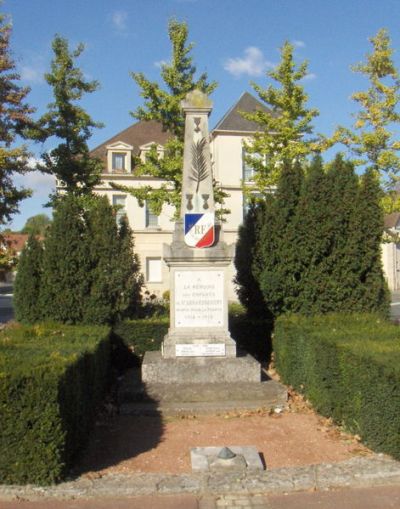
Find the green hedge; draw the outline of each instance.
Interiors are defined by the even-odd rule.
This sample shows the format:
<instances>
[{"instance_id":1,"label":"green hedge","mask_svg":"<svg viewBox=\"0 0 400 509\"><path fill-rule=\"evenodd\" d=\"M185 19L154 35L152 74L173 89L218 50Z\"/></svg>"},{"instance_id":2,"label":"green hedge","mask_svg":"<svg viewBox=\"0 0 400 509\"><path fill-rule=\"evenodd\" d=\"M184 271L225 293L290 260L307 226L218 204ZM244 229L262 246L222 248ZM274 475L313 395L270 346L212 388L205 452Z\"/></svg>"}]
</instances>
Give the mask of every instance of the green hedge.
<instances>
[{"instance_id":1,"label":"green hedge","mask_svg":"<svg viewBox=\"0 0 400 509\"><path fill-rule=\"evenodd\" d=\"M115 343L121 345L121 358L124 354L123 345L128 346L135 356L138 364L140 363L146 351L160 350L163 338L168 331L169 323L169 317L159 317L151 319L144 319L126 320L116 325L113 329L114 339ZM238 348L251 354L261 362L268 362L271 351L271 340L272 322L265 320L255 320L247 318L245 314L241 313L231 313L229 319L229 328L232 336L237 343ZM115 362L116 365L123 363L123 358Z\"/></svg>"},{"instance_id":2,"label":"green hedge","mask_svg":"<svg viewBox=\"0 0 400 509\"><path fill-rule=\"evenodd\" d=\"M105 327L71 326L48 324L38 324L34 326L17 326L0 332L0 483L32 484L48 484L61 480L71 466L77 454L85 444L94 421L95 411L101 400L108 382L110 355L109 329Z\"/></svg>"},{"instance_id":3,"label":"green hedge","mask_svg":"<svg viewBox=\"0 0 400 509\"><path fill-rule=\"evenodd\" d=\"M324 415L333 417L336 422L343 424L351 431L360 435L364 443L376 451L387 453L400 460L400 328L376 315L364 314L353 315L333 314L318 317L282 316L276 321L273 344L276 357L277 369L285 383L304 393L318 411Z\"/></svg>"}]
</instances>

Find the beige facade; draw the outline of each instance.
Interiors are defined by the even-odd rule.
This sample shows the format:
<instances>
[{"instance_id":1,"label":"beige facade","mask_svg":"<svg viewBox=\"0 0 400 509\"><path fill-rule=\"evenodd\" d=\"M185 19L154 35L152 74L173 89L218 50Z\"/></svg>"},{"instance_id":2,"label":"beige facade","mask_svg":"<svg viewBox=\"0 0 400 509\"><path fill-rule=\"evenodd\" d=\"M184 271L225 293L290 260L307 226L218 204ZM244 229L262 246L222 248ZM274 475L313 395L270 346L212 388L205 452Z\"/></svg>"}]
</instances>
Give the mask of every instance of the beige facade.
<instances>
[{"instance_id":1,"label":"beige facade","mask_svg":"<svg viewBox=\"0 0 400 509\"><path fill-rule=\"evenodd\" d=\"M163 260L163 245L171 242L172 238L174 210L171 206L164 206L159 217L155 216L145 207L140 207L136 199L127 193L117 191L110 186L111 182L136 188L149 185L156 188L162 184L163 180L136 176L132 161L133 156L144 160L147 151L155 144L161 157L167 136L155 122L139 122L115 136L92 151L93 155L100 158L104 164L104 170L102 176L102 184L95 189L97 193L108 196L110 203L120 207L120 213L126 213L135 238L135 249L139 256L147 290L160 298L169 287L168 268ZM238 112L244 110L249 111L265 107L249 94L245 93L217 125L210 135L210 146L214 178L229 196L226 200L225 207L230 211L224 224L224 240L229 244L235 244L237 237L238 229L243 219L243 208L244 204L242 188L243 176L243 141L249 139L255 130L254 124L243 119ZM229 277L228 300L237 300L233 281L234 275L233 261L229 268Z\"/></svg>"}]
</instances>

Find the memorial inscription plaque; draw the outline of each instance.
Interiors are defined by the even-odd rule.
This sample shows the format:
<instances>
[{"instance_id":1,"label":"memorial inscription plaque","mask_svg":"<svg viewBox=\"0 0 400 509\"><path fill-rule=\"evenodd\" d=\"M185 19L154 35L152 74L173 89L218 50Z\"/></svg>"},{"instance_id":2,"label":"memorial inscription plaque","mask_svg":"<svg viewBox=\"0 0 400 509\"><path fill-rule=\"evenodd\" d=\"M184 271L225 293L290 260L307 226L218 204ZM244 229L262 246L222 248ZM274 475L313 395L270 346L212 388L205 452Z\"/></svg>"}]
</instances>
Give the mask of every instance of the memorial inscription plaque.
<instances>
[{"instance_id":1,"label":"memorial inscription plaque","mask_svg":"<svg viewBox=\"0 0 400 509\"><path fill-rule=\"evenodd\" d=\"M224 271L209 270L195 271L189 270L175 271L175 327L224 327Z\"/></svg>"}]
</instances>

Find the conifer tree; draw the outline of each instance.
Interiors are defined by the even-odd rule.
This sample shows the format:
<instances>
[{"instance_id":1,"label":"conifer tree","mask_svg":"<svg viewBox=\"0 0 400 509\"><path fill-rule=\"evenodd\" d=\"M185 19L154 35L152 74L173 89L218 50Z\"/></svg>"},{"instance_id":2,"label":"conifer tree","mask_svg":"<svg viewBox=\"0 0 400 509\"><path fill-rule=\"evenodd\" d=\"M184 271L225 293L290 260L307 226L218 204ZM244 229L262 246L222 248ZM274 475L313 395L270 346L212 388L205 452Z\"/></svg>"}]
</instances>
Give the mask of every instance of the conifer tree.
<instances>
[{"instance_id":1,"label":"conifer tree","mask_svg":"<svg viewBox=\"0 0 400 509\"><path fill-rule=\"evenodd\" d=\"M352 70L365 76L369 81L370 86L367 90L354 93L351 97L360 105L360 110L355 114L356 119L353 130L340 127L337 131L335 137L351 149L356 158L354 163L363 165L374 170L390 189L396 180L400 169L400 143L397 139L393 126L398 125L400 120L398 109L400 98L400 77L394 63L393 56L394 51L387 30L381 29L370 41L373 47L372 53L366 55L366 62L352 66Z\"/></svg>"},{"instance_id":2,"label":"conifer tree","mask_svg":"<svg viewBox=\"0 0 400 509\"><path fill-rule=\"evenodd\" d=\"M39 301L42 275L43 249L42 243L31 233L20 255L18 265L18 269L14 285L14 293L13 302L16 318L19 322L32 324L41 319L42 315Z\"/></svg>"},{"instance_id":3,"label":"conifer tree","mask_svg":"<svg viewBox=\"0 0 400 509\"><path fill-rule=\"evenodd\" d=\"M85 300L82 321L88 323L102 324L112 322L119 293L122 291L122 283L119 268L119 261L120 247L118 235L118 230L112 208L106 196L93 197L86 212L86 233L88 249L87 256L90 261L90 268L86 277L89 281L90 290Z\"/></svg>"},{"instance_id":4,"label":"conifer tree","mask_svg":"<svg viewBox=\"0 0 400 509\"><path fill-rule=\"evenodd\" d=\"M386 282L383 273L381 251L381 243L383 228L383 213L380 203L382 193L379 183L379 179L375 171L370 168L362 175L361 179L351 227L352 237L352 263L351 268L357 279L357 289L352 310L367 312L379 312L387 316L389 315L390 297Z\"/></svg>"},{"instance_id":5,"label":"conifer tree","mask_svg":"<svg viewBox=\"0 0 400 509\"><path fill-rule=\"evenodd\" d=\"M141 90L141 95L144 99L144 105L131 114L138 120L155 120L161 123L164 130L171 134L171 138L165 143L163 157L159 158L155 149L151 150L144 164L138 158L135 162L135 175L147 175L169 181L156 189L150 185L137 188L110 183L114 188L127 192L134 196L142 207L146 201L153 213L160 214L163 204L174 205L177 217L179 216L181 197L183 157L184 125L184 114L181 108L181 102L189 92L195 89L199 89L208 95L217 87L216 81L209 83L206 73L201 74L199 78L195 80L196 68L190 53L194 44L187 44L188 32L188 27L186 23L171 19L168 26L168 33L172 48L172 54L171 61L161 65L162 86L146 78L143 73L131 73L132 77ZM216 203L221 205L226 195L214 184L214 198Z\"/></svg>"},{"instance_id":6,"label":"conifer tree","mask_svg":"<svg viewBox=\"0 0 400 509\"><path fill-rule=\"evenodd\" d=\"M259 202L251 201L247 212L243 222L239 229L234 262L236 270L235 283L237 287L237 293L239 300L246 310L248 315L259 318L268 316L268 311L257 279L253 273L253 264L255 264L255 252L260 232L261 223L264 215L264 202Z\"/></svg>"},{"instance_id":7,"label":"conifer tree","mask_svg":"<svg viewBox=\"0 0 400 509\"><path fill-rule=\"evenodd\" d=\"M260 285L267 306L274 315L290 310L294 299L298 291L298 273L299 269L297 260L296 247L292 241L294 234L294 220L304 176L300 163L293 164L285 161L278 183L272 210L273 220L271 225L266 220L261 232L260 241L262 268L260 276Z\"/></svg>"},{"instance_id":8,"label":"conifer tree","mask_svg":"<svg viewBox=\"0 0 400 509\"><path fill-rule=\"evenodd\" d=\"M11 25L7 21L4 14L0 14L0 106L1 110L0 119L0 190L0 225L7 223L13 214L18 211L18 206L21 200L30 196L31 190L16 187L12 179L13 174L24 174L32 169L29 166L29 153L25 145L15 146L19 136L25 139L28 135L28 130L33 124L30 115L34 110L24 101L30 89L19 86L18 81L20 77L16 71L14 62L10 54L10 47Z\"/></svg>"},{"instance_id":9,"label":"conifer tree","mask_svg":"<svg viewBox=\"0 0 400 509\"><path fill-rule=\"evenodd\" d=\"M302 161L310 154L323 148L323 144L312 137L313 128L312 121L318 114L318 110L306 108L308 97L300 81L308 74L308 62L304 61L297 66L293 57L294 47L290 42L285 42L281 49L281 60L277 67L267 73L267 77L271 78L277 85L271 84L264 89L255 83L252 84L260 99L268 107L268 111L257 111L249 113L241 113L245 118L257 123L259 128L252 141L244 146L248 155L247 162L255 169L254 182L260 192L264 192L269 188L277 184L283 165L295 161Z\"/></svg>"},{"instance_id":10,"label":"conifer tree","mask_svg":"<svg viewBox=\"0 0 400 509\"><path fill-rule=\"evenodd\" d=\"M140 271L140 264L138 255L134 252L134 245L133 234L125 215L120 220L119 235L119 241L120 249L118 263L118 267L121 272L120 276L122 284L122 289L119 293L116 305L116 317L120 319L129 317L132 318L138 313L141 303L141 291L144 281L143 275Z\"/></svg>"},{"instance_id":11,"label":"conifer tree","mask_svg":"<svg viewBox=\"0 0 400 509\"><path fill-rule=\"evenodd\" d=\"M53 137L62 142L48 153L42 155L43 162L36 167L41 171L53 175L60 180L67 192L78 195L89 194L95 185L100 182L101 162L89 156L88 142L94 128L102 127L102 124L95 122L83 108L76 103L87 93L91 93L98 89L99 85L97 81L89 81L85 80L83 73L75 64L75 60L80 56L84 49L83 44L79 44L75 50L70 51L68 41L56 34L52 45L54 56L51 66L51 72L44 75L46 80L53 90L54 101L48 105L48 112L43 115L39 121L39 128L35 130L35 136L38 140L43 142Z\"/></svg>"},{"instance_id":12,"label":"conifer tree","mask_svg":"<svg viewBox=\"0 0 400 509\"><path fill-rule=\"evenodd\" d=\"M330 184L324 169L321 156L315 156L307 169L294 219L294 235L292 240L295 247L298 264L299 283L298 288L298 298L293 304L292 311L300 312L306 314L318 313L320 309L320 303L324 301L323 293L325 288L324 281L327 276L325 263L330 253L332 242L330 224L330 210L328 206L330 190Z\"/></svg>"},{"instance_id":13,"label":"conifer tree","mask_svg":"<svg viewBox=\"0 0 400 509\"><path fill-rule=\"evenodd\" d=\"M43 272L40 299L44 318L67 323L82 323L85 309L85 303L90 293L90 286L91 280L90 273L92 266L90 256L90 246L87 231L84 207L78 197L71 194L60 197L54 208L53 221L48 230L44 241Z\"/></svg>"}]
</instances>

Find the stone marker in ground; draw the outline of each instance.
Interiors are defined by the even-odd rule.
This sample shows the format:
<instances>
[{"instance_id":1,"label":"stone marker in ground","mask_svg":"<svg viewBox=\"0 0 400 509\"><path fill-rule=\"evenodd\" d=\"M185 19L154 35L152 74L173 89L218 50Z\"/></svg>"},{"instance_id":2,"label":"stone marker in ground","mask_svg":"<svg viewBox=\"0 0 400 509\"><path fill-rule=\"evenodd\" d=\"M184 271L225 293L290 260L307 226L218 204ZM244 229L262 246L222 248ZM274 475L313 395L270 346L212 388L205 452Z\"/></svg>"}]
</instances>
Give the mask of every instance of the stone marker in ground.
<instances>
[{"instance_id":1,"label":"stone marker in ground","mask_svg":"<svg viewBox=\"0 0 400 509\"><path fill-rule=\"evenodd\" d=\"M165 393L165 384L232 384L247 383L261 385L261 366L251 355L237 355L236 345L229 332L228 325L227 270L232 260L233 248L224 242L222 225L216 220L213 192L213 182L209 143L208 118L213 104L202 91L196 90L187 95L182 105L185 116L185 130L181 209L180 218L176 221L172 243L164 246L164 259L170 270L170 327L159 352L146 352L142 366L142 382L154 385L161 385L160 392Z\"/></svg>"}]
</instances>

